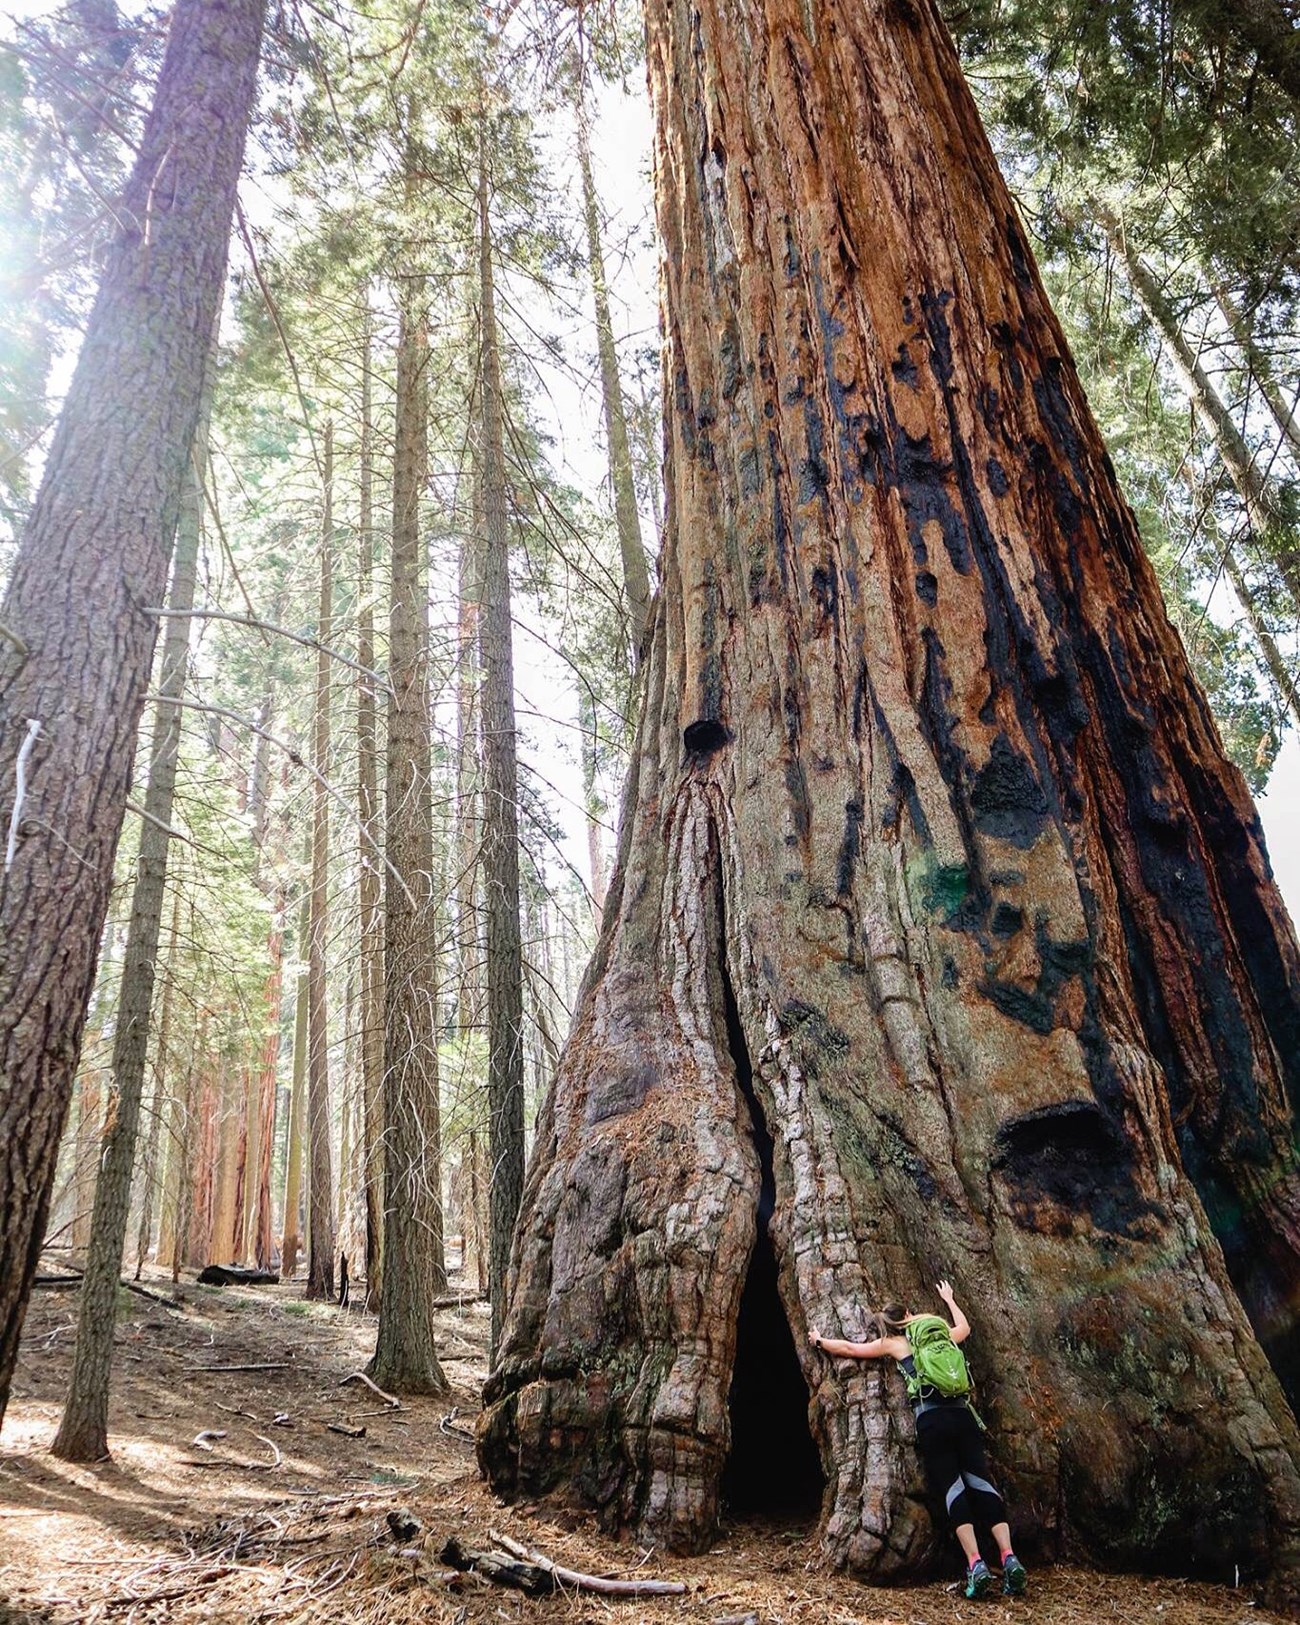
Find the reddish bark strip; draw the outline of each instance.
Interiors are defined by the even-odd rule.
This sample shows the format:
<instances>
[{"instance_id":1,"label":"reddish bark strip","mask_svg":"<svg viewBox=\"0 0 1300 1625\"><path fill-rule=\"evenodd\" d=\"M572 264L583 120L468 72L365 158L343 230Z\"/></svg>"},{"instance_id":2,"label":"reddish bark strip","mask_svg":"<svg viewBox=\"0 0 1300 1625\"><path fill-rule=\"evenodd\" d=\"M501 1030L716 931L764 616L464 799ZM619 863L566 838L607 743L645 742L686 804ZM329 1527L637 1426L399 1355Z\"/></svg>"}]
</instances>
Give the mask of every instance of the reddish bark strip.
<instances>
[{"instance_id":1,"label":"reddish bark strip","mask_svg":"<svg viewBox=\"0 0 1300 1625\"><path fill-rule=\"evenodd\" d=\"M664 252L669 512L643 719L602 935L527 1180L514 1294L481 1433L481 1457L499 1488L515 1494L577 1493L606 1521L687 1549L709 1542L732 1438L728 1404L746 1274L774 1254L770 1312L793 1328L826 1484L819 1534L828 1559L877 1577L916 1571L933 1546L899 1384L878 1368L832 1370L806 1347L807 1328L862 1337L867 1306L951 1275L975 1325L980 1394L1026 1539L1056 1535L1120 1563L1271 1576L1278 1596L1294 1593L1300 1557L1300 1438L1278 1382L1298 1383L1295 1106L1300 1060L1300 962L1249 800L1186 665L943 27L931 0L670 0L646 7Z\"/></svg>"}]
</instances>

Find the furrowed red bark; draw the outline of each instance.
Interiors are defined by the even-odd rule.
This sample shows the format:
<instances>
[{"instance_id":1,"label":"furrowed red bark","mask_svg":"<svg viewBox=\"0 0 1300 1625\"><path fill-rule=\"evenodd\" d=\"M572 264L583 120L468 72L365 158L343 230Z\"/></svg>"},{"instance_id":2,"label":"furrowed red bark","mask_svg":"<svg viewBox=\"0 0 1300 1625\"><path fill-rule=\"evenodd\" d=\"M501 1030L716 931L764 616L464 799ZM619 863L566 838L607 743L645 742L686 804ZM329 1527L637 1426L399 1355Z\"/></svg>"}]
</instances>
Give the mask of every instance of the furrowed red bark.
<instances>
[{"instance_id":1,"label":"furrowed red bark","mask_svg":"<svg viewBox=\"0 0 1300 1625\"><path fill-rule=\"evenodd\" d=\"M1298 1389L1295 1098L1300 1057L1300 957L1270 874L1255 812L1188 669L939 17L929 0L669 0L646 8L664 261L669 509L643 715L602 932L556 1084L542 1114L516 1241L516 1284L480 1431L481 1462L505 1494L579 1498L612 1526L688 1550L711 1540L724 1468L766 1437L773 1418L739 1404L757 1354L798 1351L787 1406L810 1421L825 1481L818 1537L827 1560L876 1578L917 1572L934 1548L899 1380L875 1364L831 1368L808 1350L807 1328L859 1338L887 1293L921 1307L945 1274L972 1318L980 1401L1020 1534L1133 1565L1270 1577L1276 1597L1294 1596L1300 1559L1300 1437L1278 1381Z\"/></svg>"},{"instance_id":2,"label":"furrowed red bark","mask_svg":"<svg viewBox=\"0 0 1300 1625\"><path fill-rule=\"evenodd\" d=\"M157 629L147 610L161 601L221 282L263 27L265 0L177 0L153 107L116 218L119 224L37 497L0 612L8 636L0 641L0 784L5 785L3 826L16 837L0 879L0 1080L0 1417L7 1398L81 1037Z\"/></svg>"}]
</instances>

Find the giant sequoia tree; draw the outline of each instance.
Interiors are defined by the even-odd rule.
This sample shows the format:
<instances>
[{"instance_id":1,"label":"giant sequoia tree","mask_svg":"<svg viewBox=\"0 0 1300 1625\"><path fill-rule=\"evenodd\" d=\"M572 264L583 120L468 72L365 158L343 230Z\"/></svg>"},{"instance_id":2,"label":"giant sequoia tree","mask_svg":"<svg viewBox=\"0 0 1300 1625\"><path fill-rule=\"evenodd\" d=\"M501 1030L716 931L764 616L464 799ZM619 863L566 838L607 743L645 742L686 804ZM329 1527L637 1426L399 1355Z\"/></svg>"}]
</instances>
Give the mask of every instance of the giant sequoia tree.
<instances>
[{"instance_id":1,"label":"giant sequoia tree","mask_svg":"<svg viewBox=\"0 0 1300 1625\"><path fill-rule=\"evenodd\" d=\"M668 0L646 7L665 271L669 516L641 723L602 936L539 1133L516 1244L511 1305L480 1437L483 1464L507 1494L577 1493L610 1524L697 1549L714 1533L724 1483L743 1489L760 1429L768 1480L822 1490L820 1538L828 1559L878 1577L914 1571L933 1547L897 1381L878 1368L833 1368L807 1350L807 1327L861 1337L869 1305L952 1275L975 1323L981 1398L1028 1535L1053 1533L1113 1560L1268 1571L1282 1594L1300 1577L1300 1439L1285 1395L1300 1392L1300 1204L1294 1108L1300 1052L1300 964L1248 797L1189 672L932 0Z\"/></svg>"}]
</instances>

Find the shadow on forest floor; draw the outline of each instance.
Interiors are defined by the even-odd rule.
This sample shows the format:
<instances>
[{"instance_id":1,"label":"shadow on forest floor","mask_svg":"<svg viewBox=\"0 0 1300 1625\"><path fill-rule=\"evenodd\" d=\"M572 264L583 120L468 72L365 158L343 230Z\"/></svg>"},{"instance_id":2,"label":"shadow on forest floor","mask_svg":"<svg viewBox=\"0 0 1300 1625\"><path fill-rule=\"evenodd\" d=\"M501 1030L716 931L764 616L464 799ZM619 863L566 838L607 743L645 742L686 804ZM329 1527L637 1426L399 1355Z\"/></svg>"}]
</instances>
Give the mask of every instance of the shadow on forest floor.
<instances>
[{"instance_id":1,"label":"shadow on forest floor","mask_svg":"<svg viewBox=\"0 0 1300 1625\"><path fill-rule=\"evenodd\" d=\"M473 1419L486 1370L487 1308L472 1300L438 1315L438 1346L453 1392L446 1400L411 1400L394 1412L360 1384L340 1386L373 1352L374 1320L358 1311L302 1303L300 1286L210 1289L186 1284L180 1310L124 1296L119 1323L111 1421L112 1463L74 1467L48 1455L70 1372L76 1297L47 1291L34 1294L13 1394L0 1443L0 1625L64 1625L226 1622L350 1625L486 1625L504 1618L548 1625L752 1620L759 1625L1003 1625L1016 1618L1052 1625L1107 1619L1165 1625L1220 1625L1281 1620L1230 1589L1058 1568L1035 1573L1027 1601L968 1604L946 1583L908 1589L872 1589L815 1568L807 1521L737 1520L712 1554L682 1560L618 1544L586 1524L527 1507L504 1508L480 1483L463 1425ZM451 1591L436 1556L451 1534L470 1547L485 1545L492 1526L576 1570L686 1581L686 1596L629 1603L569 1594L539 1601L473 1581ZM420 1523L421 1534L395 1543L387 1515L401 1511ZM275 1369L206 1372L202 1367L237 1365Z\"/></svg>"}]
</instances>

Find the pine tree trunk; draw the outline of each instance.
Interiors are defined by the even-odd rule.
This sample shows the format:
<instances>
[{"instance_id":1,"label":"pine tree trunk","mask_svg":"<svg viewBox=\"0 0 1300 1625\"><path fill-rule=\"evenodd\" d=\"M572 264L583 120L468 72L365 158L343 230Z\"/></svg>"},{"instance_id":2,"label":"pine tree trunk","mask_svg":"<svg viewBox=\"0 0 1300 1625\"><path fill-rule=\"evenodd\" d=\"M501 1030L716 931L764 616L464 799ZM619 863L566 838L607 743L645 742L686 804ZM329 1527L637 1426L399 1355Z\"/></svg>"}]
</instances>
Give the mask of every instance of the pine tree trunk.
<instances>
[{"instance_id":1,"label":"pine tree trunk","mask_svg":"<svg viewBox=\"0 0 1300 1625\"><path fill-rule=\"evenodd\" d=\"M208 382L206 387L181 506L168 608L176 613L166 621L150 760L132 904L116 1010L107 1132L96 1183L89 1252L80 1294L77 1334L69 1393L52 1452L63 1460L82 1462L98 1461L108 1456L108 1399L118 1287L123 1264L165 893L169 844L181 731L181 711L175 703L184 692L201 535L202 485L206 460Z\"/></svg>"},{"instance_id":2,"label":"pine tree trunk","mask_svg":"<svg viewBox=\"0 0 1300 1625\"><path fill-rule=\"evenodd\" d=\"M887 1294L922 1308L946 1274L971 1318L980 1407L1024 1539L1054 1537L1119 1564L1271 1577L1276 1597L1294 1596L1300 1563L1300 1438L1278 1380L1300 1389L1300 1349L1288 1307L1300 1283L1294 1099L1300 1065L1300 955L1268 868L1256 815L1190 674L942 25L931 0L670 0L646 7L664 263L669 511L643 713L603 929L528 1173L510 1314L480 1427L480 1457L501 1492L581 1498L609 1525L690 1550L713 1537L728 1460L732 1493L807 1478L826 1560L876 1578L917 1572L935 1547L899 1380L873 1361L834 1368L809 1349L808 1328L860 1338ZM756 1367L776 1385L747 1409Z\"/></svg>"},{"instance_id":3,"label":"pine tree trunk","mask_svg":"<svg viewBox=\"0 0 1300 1625\"><path fill-rule=\"evenodd\" d=\"M383 954L379 852L382 840L378 810L377 706L374 677L374 538L373 513L372 344L367 309L363 342L359 468L360 490L357 634L357 663L362 667L357 686L358 818L360 826L359 887L361 1058L363 1103L366 1309L373 1314L379 1310L382 1248L383 1181L383 1075L384 1071Z\"/></svg>"},{"instance_id":4,"label":"pine tree trunk","mask_svg":"<svg viewBox=\"0 0 1300 1625\"><path fill-rule=\"evenodd\" d=\"M420 501L427 475L428 345L422 286L411 279L401 286L397 373L385 816L386 842L384 976L384 1209L380 1315L372 1373L382 1387L409 1393L442 1393L448 1387L435 1352L432 1301L445 1285L441 1192L441 1161L433 943L434 929L428 678L428 604L424 581Z\"/></svg>"},{"instance_id":5,"label":"pine tree trunk","mask_svg":"<svg viewBox=\"0 0 1300 1625\"><path fill-rule=\"evenodd\" d=\"M1271 358L1256 342L1248 319L1225 286L1217 284L1214 289L1214 295L1245 362L1248 373L1264 398L1293 455L1300 456L1300 420L1296 414L1297 400L1288 402L1279 383Z\"/></svg>"},{"instance_id":6,"label":"pine tree trunk","mask_svg":"<svg viewBox=\"0 0 1300 1625\"><path fill-rule=\"evenodd\" d=\"M650 579L641 532L601 239L598 200L592 171L587 114L579 83L577 111L578 149L588 247L588 262L593 292L609 470L613 490L633 662L640 666L651 607Z\"/></svg>"},{"instance_id":7,"label":"pine tree trunk","mask_svg":"<svg viewBox=\"0 0 1300 1625\"><path fill-rule=\"evenodd\" d=\"M258 1270L271 1270L273 1261L272 1168L275 1133L277 1082L283 990L283 947L286 900L282 885L276 893L268 939L269 970L265 998L265 1032L262 1044L255 1099L258 1124L254 1156L250 1155L248 1175L251 1185L247 1219L248 1253Z\"/></svg>"},{"instance_id":8,"label":"pine tree trunk","mask_svg":"<svg viewBox=\"0 0 1300 1625\"><path fill-rule=\"evenodd\" d=\"M1297 612L1300 616L1300 539L1283 513L1276 488L1257 464L1255 456L1188 342L1160 286L1131 243L1121 223L1100 205L1094 205L1113 251L1122 260L1134 296L1167 344L1182 388L1209 435L1232 482L1238 492L1262 552L1276 563Z\"/></svg>"},{"instance_id":9,"label":"pine tree trunk","mask_svg":"<svg viewBox=\"0 0 1300 1625\"><path fill-rule=\"evenodd\" d=\"M171 1098L167 1083L175 990L174 959L180 923L181 893L175 886L168 946L164 959L164 986L157 1033L153 1071L154 1083L147 1144L142 1172L142 1197L134 1278L140 1280L152 1238L155 1190L160 1184L159 1156L165 1110L170 1110Z\"/></svg>"},{"instance_id":10,"label":"pine tree trunk","mask_svg":"<svg viewBox=\"0 0 1300 1625\"><path fill-rule=\"evenodd\" d=\"M471 497L468 527L462 532L458 559L457 722L457 873L453 891L457 933L456 1006L457 1029L467 1058L475 1053L468 1047L483 1021L482 931L480 923L481 759L481 681L479 647L483 549L481 417L477 401L471 403ZM475 1281L480 1294L487 1287L487 1251L486 1182L482 1173L481 1098L470 1102L470 1123L462 1156L462 1190L467 1206L462 1215L461 1276ZM482 1097L475 1063L474 1096Z\"/></svg>"},{"instance_id":11,"label":"pine tree trunk","mask_svg":"<svg viewBox=\"0 0 1300 1625\"><path fill-rule=\"evenodd\" d=\"M482 869L486 930L490 1192L489 1261L493 1349L498 1346L507 1301L512 1237L522 1195L524 1170L523 979L519 881L516 736L501 368L496 318L486 128L480 133L479 213L482 431L484 542L480 636L484 766Z\"/></svg>"},{"instance_id":12,"label":"pine tree trunk","mask_svg":"<svg viewBox=\"0 0 1300 1625\"><path fill-rule=\"evenodd\" d=\"M326 423L324 433L324 504L320 560L320 585L317 636L318 644L314 739L313 827L308 966L308 1261L307 1298L329 1300L334 1297L334 1228L326 980L328 926L329 802L324 782L330 770L330 645L332 636L333 468L332 424Z\"/></svg>"},{"instance_id":13,"label":"pine tree trunk","mask_svg":"<svg viewBox=\"0 0 1300 1625\"><path fill-rule=\"evenodd\" d=\"M7 789L2 825L15 836L0 881L0 1079L0 1418L7 1399L79 1049L157 631L156 608L165 589L183 477L198 418L201 381L221 290L229 227L256 75L265 0L177 0L154 103L116 219L120 223L0 615L9 636L0 641L0 781ZM20 805L7 799L20 781L26 789Z\"/></svg>"},{"instance_id":14,"label":"pine tree trunk","mask_svg":"<svg viewBox=\"0 0 1300 1625\"><path fill-rule=\"evenodd\" d=\"M303 1125L307 1110L308 995L306 971L300 970L296 986L294 1040L290 1100L287 1128L281 1255L281 1275L284 1280L295 1275L302 1242L300 1223L303 1159ZM300 954L306 949L309 935L309 900L304 898L299 929Z\"/></svg>"}]
</instances>

